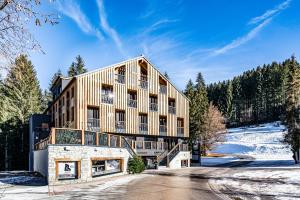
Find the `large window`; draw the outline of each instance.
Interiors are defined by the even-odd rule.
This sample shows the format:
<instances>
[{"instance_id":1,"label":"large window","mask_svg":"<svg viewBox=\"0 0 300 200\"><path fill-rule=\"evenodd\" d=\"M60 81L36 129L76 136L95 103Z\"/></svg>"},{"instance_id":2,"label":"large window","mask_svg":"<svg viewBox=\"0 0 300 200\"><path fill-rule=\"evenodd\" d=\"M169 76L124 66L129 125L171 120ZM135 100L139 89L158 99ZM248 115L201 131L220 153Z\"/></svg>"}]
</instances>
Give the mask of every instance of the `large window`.
<instances>
[{"instance_id":1,"label":"large window","mask_svg":"<svg viewBox=\"0 0 300 200\"><path fill-rule=\"evenodd\" d=\"M149 110L152 111L157 111L158 109L158 100L156 95L150 95L149 98Z\"/></svg>"},{"instance_id":2,"label":"large window","mask_svg":"<svg viewBox=\"0 0 300 200\"><path fill-rule=\"evenodd\" d=\"M168 110L171 115L172 114L176 114L176 108L175 99L169 98L168 101L168 107L169 105Z\"/></svg>"},{"instance_id":3,"label":"large window","mask_svg":"<svg viewBox=\"0 0 300 200\"><path fill-rule=\"evenodd\" d=\"M166 135L167 133L167 117L165 116L160 116L159 118L159 122L160 126L159 127L159 131L160 135Z\"/></svg>"},{"instance_id":4,"label":"large window","mask_svg":"<svg viewBox=\"0 0 300 200\"><path fill-rule=\"evenodd\" d=\"M137 106L137 93L138 92L134 91L129 90L128 93L128 106L131 107L136 108Z\"/></svg>"},{"instance_id":5,"label":"large window","mask_svg":"<svg viewBox=\"0 0 300 200\"><path fill-rule=\"evenodd\" d=\"M125 84L125 66L121 66L121 67L116 68L116 73L117 71L116 76L117 76L116 80L118 83Z\"/></svg>"},{"instance_id":6,"label":"large window","mask_svg":"<svg viewBox=\"0 0 300 200\"><path fill-rule=\"evenodd\" d=\"M92 160L92 176L95 177L104 175L108 174L117 173L122 171L121 165L122 161L119 159L112 159L110 160Z\"/></svg>"},{"instance_id":7,"label":"large window","mask_svg":"<svg viewBox=\"0 0 300 200\"><path fill-rule=\"evenodd\" d=\"M102 86L101 95L101 99L102 103L111 104L113 104L113 87L108 85L104 85Z\"/></svg>"},{"instance_id":8,"label":"large window","mask_svg":"<svg viewBox=\"0 0 300 200\"><path fill-rule=\"evenodd\" d=\"M177 136L182 137L184 136L184 119L181 118L177 118Z\"/></svg>"},{"instance_id":9,"label":"large window","mask_svg":"<svg viewBox=\"0 0 300 200\"><path fill-rule=\"evenodd\" d=\"M78 170L80 163L81 162L75 161L57 161L57 164L56 164L58 180L76 179L78 178Z\"/></svg>"},{"instance_id":10,"label":"large window","mask_svg":"<svg viewBox=\"0 0 300 200\"><path fill-rule=\"evenodd\" d=\"M87 110L87 122L86 126L87 130L99 132L100 130L100 123L99 108L95 107L88 107Z\"/></svg>"},{"instance_id":11,"label":"large window","mask_svg":"<svg viewBox=\"0 0 300 200\"><path fill-rule=\"evenodd\" d=\"M142 134L147 134L148 132L148 119L147 114L139 114L139 132Z\"/></svg>"},{"instance_id":12,"label":"large window","mask_svg":"<svg viewBox=\"0 0 300 200\"><path fill-rule=\"evenodd\" d=\"M125 111L121 110L117 110L115 114L115 121L116 125L115 123L116 132L121 132L121 133L125 132Z\"/></svg>"}]
</instances>

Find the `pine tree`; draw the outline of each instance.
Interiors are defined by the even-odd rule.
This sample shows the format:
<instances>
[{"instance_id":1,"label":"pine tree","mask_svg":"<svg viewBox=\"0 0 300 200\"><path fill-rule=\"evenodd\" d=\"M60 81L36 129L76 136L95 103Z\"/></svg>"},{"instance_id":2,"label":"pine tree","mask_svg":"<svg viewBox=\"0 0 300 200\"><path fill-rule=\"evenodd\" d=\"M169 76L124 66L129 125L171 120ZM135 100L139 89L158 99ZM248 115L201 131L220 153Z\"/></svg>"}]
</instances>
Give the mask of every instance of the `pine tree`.
<instances>
[{"instance_id":1,"label":"pine tree","mask_svg":"<svg viewBox=\"0 0 300 200\"><path fill-rule=\"evenodd\" d=\"M168 80L170 80L169 76L167 72L165 72L164 75Z\"/></svg>"},{"instance_id":2,"label":"pine tree","mask_svg":"<svg viewBox=\"0 0 300 200\"><path fill-rule=\"evenodd\" d=\"M25 55L20 55L22 56L17 57L14 64L10 69L4 83L4 90L6 97L5 102L6 100L7 104L4 108L5 108L6 112L10 113L11 118L15 118L19 120L23 124L27 122L29 118L32 113L39 113L41 110L41 92L38 80L36 76L36 72L32 64Z\"/></svg>"},{"instance_id":3,"label":"pine tree","mask_svg":"<svg viewBox=\"0 0 300 200\"><path fill-rule=\"evenodd\" d=\"M232 82L230 81L229 80L227 84L226 95L226 113L225 115L227 119L230 119L232 116L232 102L233 98L232 91L233 90L232 86Z\"/></svg>"},{"instance_id":4,"label":"pine tree","mask_svg":"<svg viewBox=\"0 0 300 200\"><path fill-rule=\"evenodd\" d=\"M69 68L68 72L68 76L72 77L87 72L87 68L86 70L84 62L81 56L79 55L78 55L75 62L72 62L71 66Z\"/></svg>"},{"instance_id":5,"label":"pine tree","mask_svg":"<svg viewBox=\"0 0 300 200\"><path fill-rule=\"evenodd\" d=\"M299 114L300 105L299 107L300 93L300 68L299 64L295 61L295 57L292 57L287 66L289 70L287 75L286 96L286 120L288 131L286 135L285 136L284 141L289 144L294 155L295 162L297 163L297 160L295 155L299 150L300 144L299 146L300 138L300 130L299 121L300 123L299 117L300 112ZM298 158L299 160L299 156L298 154Z\"/></svg>"},{"instance_id":6,"label":"pine tree","mask_svg":"<svg viewBox=\"0 0 300 200\"><path fill-rule=\"evenodd\" d=\"M200 71L197 75L196 80L196 86L197 88L204 87L205 87L205 82L201 72Z\"/></svg>"}]
</instances>

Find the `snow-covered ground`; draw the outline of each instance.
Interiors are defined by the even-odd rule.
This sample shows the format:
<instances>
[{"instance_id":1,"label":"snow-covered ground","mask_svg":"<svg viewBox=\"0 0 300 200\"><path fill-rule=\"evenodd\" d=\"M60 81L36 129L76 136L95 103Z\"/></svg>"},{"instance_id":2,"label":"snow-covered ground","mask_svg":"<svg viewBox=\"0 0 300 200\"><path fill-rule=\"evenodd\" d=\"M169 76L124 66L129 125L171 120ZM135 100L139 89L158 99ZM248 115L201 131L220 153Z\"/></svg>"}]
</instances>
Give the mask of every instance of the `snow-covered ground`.
<instances>
[{"instance_id":1,"label":"snow-covered ground","mask_svg":"<svg viewBox=\"0 0 300 200\"><path fill-rule=\"evenodd\" d=\"M286 130L285 126L278 123L279 122L270 123L264 124L257 126L244 127L240 128L235 128L229 129L226 138L226 142L218 145L212 152L216 153L231 154L243 154L252 156L259 160L292 160L292 155L289 146L282 144L283 135Z\"/></svg>"},{"instance_id":2,"label":"snow-covered ground","mask_svg":"<svg viewBox=\"0 0 300 200\"><path fill-rule=\"evenodd\" d=\"M211 179L210 183L218 186L219 190L234 198L241 199L300 199L300 166L293 163L291 151L288 146L282 143L285 127L277 122L255 126L229 129L226 142L219 144L215 150L213 150L214 153L231 154L248 155L254 157L256 160L242 168L231 169L227 174L222 174L217 178Z\"/></svg>"}]
</instances>

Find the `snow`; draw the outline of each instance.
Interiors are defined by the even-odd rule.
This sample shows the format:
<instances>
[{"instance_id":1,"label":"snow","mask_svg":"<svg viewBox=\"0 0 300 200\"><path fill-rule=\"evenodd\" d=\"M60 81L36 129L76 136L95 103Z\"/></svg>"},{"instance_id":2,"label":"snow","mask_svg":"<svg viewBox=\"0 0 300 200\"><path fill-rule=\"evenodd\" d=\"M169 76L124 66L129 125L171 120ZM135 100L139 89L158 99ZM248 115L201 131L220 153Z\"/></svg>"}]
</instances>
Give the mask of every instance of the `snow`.
<instances>
[{"instance_id":1,"label":"snow","mask_svg":"<svg viewBox=\"0 0 300 200\"><path fill-rule=\"evenodd\" d=\"M282 143L283 137L286 130L285 126L280 124L279 122L274 122L257 126L253 126L238 128L233 128L229 129L226 138L226 142L220 144L212 151L213 153L230 154L237 154L248 155L253 157L259 160L292 160L292 154L289 146Z\"/></svg>"},{"instance_id":2,"label":"snow","mask_svg":"<svg viewBox=\"0 0 300 200\"><path fill-rule=\"evenodd\" d=\"M30 200L51 199L69 199L68 196L74 194L74 191L78 195L87 193L91 193L100 192L104 190L111 189L119 185L123 185L128 183L133 180L141 178L145 176L149 176L150 175L141 174L139 175L131 175L114 177L109 179L105 179L90 183L74 185L51 186L27 187L22 186L22 187L15 186L15 187L8 189L0 189L0 200L25 200L32 199ZM50 189L50 192L63 193L59 195L51 196L47 195ZM19 179L23 179L21 176Z\"/></svg>"},{"instance_id":3,"label":"snow","mask_svg":"<svg viewBox=\"0 0 300 200\"><path fill-rule=\"evenodd\" d=\"M237 155L245 155L253 157L256 160L248 164L245 167L231 170L226 173L222 174L217 178L209 180L211 184L218 186L219 190L224 192L233 198L242 199L277 199L281 200L288 199L300 199L300 170L299 165L295 165L292 159L292 154L289 146L282 143L286 128L278 122L274 122L272 123L262 124L258 126L252 126L230 129L226 137L226 142L218 144L218 146L211 152L222 154L227 154L232 156Z\"/></svg>"}]
</instances>

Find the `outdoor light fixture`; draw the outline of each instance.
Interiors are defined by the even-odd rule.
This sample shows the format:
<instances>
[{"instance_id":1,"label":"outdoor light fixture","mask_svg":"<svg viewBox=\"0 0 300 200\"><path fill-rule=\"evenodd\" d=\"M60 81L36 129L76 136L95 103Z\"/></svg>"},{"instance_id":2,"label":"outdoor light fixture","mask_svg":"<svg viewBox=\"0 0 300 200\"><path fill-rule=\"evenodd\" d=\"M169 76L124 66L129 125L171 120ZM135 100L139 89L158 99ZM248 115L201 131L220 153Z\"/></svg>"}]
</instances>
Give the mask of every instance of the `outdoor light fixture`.
<instances>
[{"instance_id":1,"label":"outdoor light fixture","mask_svg":"<svg viewBox=\"0 0 300 200\"><path fill-rule=\"evenodd\" d=\"M70 150L66 148L68 147L64 147L64 151L68 151Z\"/></svg>"}]
</instances>

